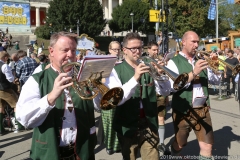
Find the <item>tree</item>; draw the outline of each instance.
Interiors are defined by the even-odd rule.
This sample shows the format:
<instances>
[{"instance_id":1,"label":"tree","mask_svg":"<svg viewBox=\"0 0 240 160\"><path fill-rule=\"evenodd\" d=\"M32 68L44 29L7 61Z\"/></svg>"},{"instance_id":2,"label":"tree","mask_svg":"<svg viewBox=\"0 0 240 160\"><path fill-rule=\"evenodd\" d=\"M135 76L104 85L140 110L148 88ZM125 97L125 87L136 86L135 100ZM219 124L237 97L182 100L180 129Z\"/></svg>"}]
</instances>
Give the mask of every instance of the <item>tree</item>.
<instances>
[{"instance_id":1,"label":"tree","mask_svg":"<svg viewBox=\"0 0 240 160\"><path fill-rule=\"evenodd\" d=\"M131 18L130 13L133 13L134 14L133 18L133 22L134 30L145 33L148 31L150 31L154 32L154 24L156 23L149 22L149 10L150 8L149 3L143 1L135 0L124 0L121 6L118 6L113 9L112 18L113 19L108 22L111 30L112 30L115 32L125 31L129 31L131 30L132 22Z\"/></svg>"},{"instance_id":2,"label":"tree","mask_svg":"<svg viewBox=\"0 0 240 160\"><path fill-rule=\"evenodd\" d=\"M82 1L76 0L54 0L49 2L50 6L48 10L46 24L51 27L54 32L61 31L65 30L68 31L71 29L74 31L78 30L77 29L77 22L79 19L79 28L80 32L78 33L84 33L90 36L94 36L99 35L104 28L106 24L106 20L103 17L103 10L99 0L89 0L85 1L81 0Z\"/></svg>"},{"instance_id":3,"label":"tree","mask_svg":"<svg viewBox=\"0 0 240 160\"><path fill-rule=\"evenodd\" d=\"M35 33L38 38L49 39L50 37L50 33L51 31L49 27L45 25L43 26L37 27L35 31Z\"/></svg>"},{"instance_id":4,"label":"tree","mask_svg":"<svg viewBox=\"0 0 240 160\"><path fill-rule=\"evenodd\" d=\"M171 14L173 18L173 21L176 27L176 31L179 35L183 35L183 33L189 30L192 30L198 33L200 37L204 37L208 35L214 34L215 30L215 21L212 21L206 18L209 16L207 16L209 7L209 2L196 0L169 0L169 7ZM172 23L169 19L169 24L170 30L174 31L173 25L170 24Z\"/></svg>"},{"instance_id":5,"label":"tree","mask_svg":"<svg viewBox=\"0 0 240 160\"><path fill-rule=\"evenodd\" d=\"M239 19L240 13L240 6L232 3L228 3L230 4L223 4L219 5L219 19L221 20L219 24L219 31L220 35L223 35L225 36L229 33L226 31L230 30L232 30L239 29L240 27L240 17Z\"/></svg>"}]
</instances>

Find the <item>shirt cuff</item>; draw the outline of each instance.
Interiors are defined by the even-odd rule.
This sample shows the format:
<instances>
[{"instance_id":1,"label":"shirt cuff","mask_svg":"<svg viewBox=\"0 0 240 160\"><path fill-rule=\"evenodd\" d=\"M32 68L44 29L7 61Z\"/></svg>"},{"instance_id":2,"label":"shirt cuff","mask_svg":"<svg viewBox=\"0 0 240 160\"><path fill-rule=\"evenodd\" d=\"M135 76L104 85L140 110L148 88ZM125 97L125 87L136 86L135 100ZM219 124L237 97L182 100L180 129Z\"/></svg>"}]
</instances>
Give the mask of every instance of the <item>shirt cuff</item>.
<instances>
[{"instance_id":1,"label":"shirt cuff","mask_svg":"<svg viewBox=\"0 0 240 160\"><path fill-rule=\"evenodd\" d=\"M45 109L46 112L48 112L55 107L55 103L53 106L49 105L47 98L48 95L45 95L42 99L45 105L44 104L41 108Z\"/></svg>"},{"instance_id":2,"label":"shirt cuff","mask_svg":"<svg viewBox=\"0 0 240 160\"><path fill-rule=\"evenodd\" d=\"M129 84L131 87L132 88L136 87L139 83L138 80L137 82L133 76L128 82L129 82Z\"/></svg>"}]
</instances>

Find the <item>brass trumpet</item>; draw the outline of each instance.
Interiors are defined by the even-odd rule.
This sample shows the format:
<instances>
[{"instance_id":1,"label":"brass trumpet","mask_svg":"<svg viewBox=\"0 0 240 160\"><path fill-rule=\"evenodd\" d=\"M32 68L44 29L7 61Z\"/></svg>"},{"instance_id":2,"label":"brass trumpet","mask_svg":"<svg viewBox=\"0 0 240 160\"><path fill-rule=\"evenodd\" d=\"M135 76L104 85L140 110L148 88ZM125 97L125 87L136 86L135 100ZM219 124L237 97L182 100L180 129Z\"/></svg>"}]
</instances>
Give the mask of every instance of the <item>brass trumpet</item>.
<instances>
[{"instance_id":1,"label":"brass trumpet","mask_svg":"<svg viewBox=\"0 0 240 160\"><path fill-rule=\"evenodd\" d=\"M209 67L215 71L218 71L219 63L220 62L224 65L228 67L228 68L232 70L232 75L235 76L240 72L240 64L238 64L234 66L231 64L230 64L219 58L213 59L214 58L210 58L210 53L202 51L198 51L195 53L199 54L198 53L202 55L202 56L206 56L207 58L204 59L208 62Z\"/></svg>"},{"instance_id":2,"label":"brass trumpet","mask_svg":"<svg viewBox=\"0 0 240 160\"><path fill-rule=\"evenodd\" d=\"M157 71L156 71L154 66L150 63L153 63L158 68L163 70L166 74L166 75L172 79L174 83L173 82L173 87L175 90L179 90L181 89L187 84L189 76L188 77L188 73L184 73L180 74L180 75L176 73L164 66L159 65L157 60L156 62L156 60L152 58L147 56L142 56L144 57L139 58L138 62L139 60L140 64L143 60L145 64L146 65L150 67L150 73L149 73L152 77L153 78L157 80L166 79L162 76L166 76L164 75L158 75Z\"/></svg>"},{"instance_id":3,"label":"brass trumpet","mask_svg":"<svg viewBox=\"0 0 240 160\"><path fill-rule=\"evenodd\" d=\"M102 74L103 70L101 73L92 73L88 80L80 82L79 83L77 78L79 70L81 66L81 64L77 62L70 62L60 67L61 72L65 72L66 68L67 68L71 67L70 76L72 76L72 79L73 83L72 87L78 95L80 97L83 99L92 99L96 97L100 92L102 96L100 103L100 108L103 110L108 110L113 108L117 106L122 99L124 93L122 89L123 88L117 87L110 89L107 87L101 82L102 78Z\"/></svg>"}]
</instances>

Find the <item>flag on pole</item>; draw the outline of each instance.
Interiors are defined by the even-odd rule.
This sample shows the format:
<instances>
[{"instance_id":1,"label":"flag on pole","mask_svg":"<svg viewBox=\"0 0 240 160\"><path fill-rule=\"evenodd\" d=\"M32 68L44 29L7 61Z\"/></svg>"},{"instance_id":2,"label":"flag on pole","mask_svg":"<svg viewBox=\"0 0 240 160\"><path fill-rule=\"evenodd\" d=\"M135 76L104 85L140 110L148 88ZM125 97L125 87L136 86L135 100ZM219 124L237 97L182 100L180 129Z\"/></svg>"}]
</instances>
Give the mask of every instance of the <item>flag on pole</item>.
<instances>
[{"instance_id":1,"label":"flag on pole","mask_svg":"<svg viewBox=\"0 0 240 160\"><path fill-rule=\"evenodd\" d=\"M213 20L215 19L216 15L216 0L211 0L211 1L208 13L208 19Z\"/></svg>"}]
</instances>

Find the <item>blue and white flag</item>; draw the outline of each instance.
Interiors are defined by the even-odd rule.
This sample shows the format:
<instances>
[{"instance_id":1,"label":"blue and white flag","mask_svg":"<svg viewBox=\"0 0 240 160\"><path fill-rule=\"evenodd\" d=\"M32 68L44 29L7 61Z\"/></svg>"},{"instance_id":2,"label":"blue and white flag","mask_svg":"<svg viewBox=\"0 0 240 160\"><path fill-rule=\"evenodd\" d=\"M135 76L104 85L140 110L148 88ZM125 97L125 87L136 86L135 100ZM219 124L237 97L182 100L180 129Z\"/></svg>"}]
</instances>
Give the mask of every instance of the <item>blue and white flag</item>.
<instances>
[{"instance_id":1,"label":"blue and white flag","mask_svg":"<svg viewBox=\"0 0 240 160\"><path fill-rule=\"evenodd\" d=\"M213 20L215 19L216 15L216 0L211 0L211 1L208 13L208 19Z\"/></svg>"}]
</instances>

